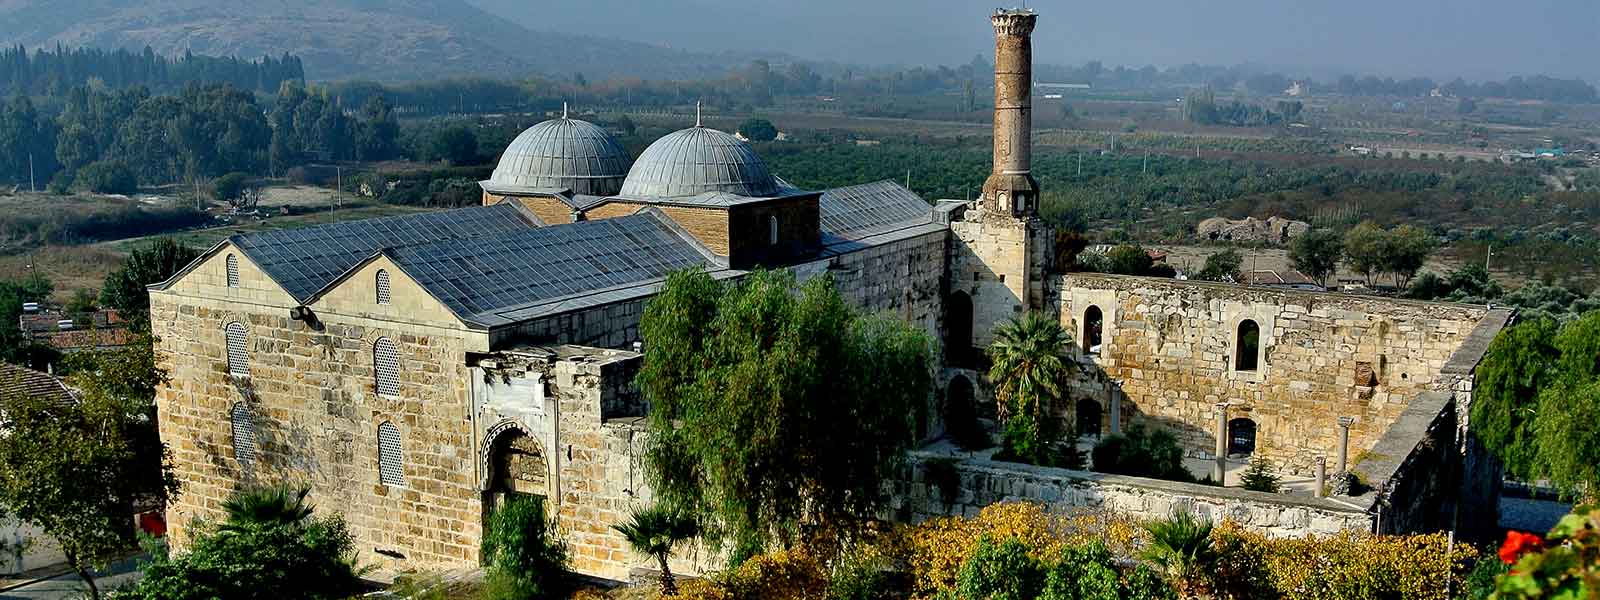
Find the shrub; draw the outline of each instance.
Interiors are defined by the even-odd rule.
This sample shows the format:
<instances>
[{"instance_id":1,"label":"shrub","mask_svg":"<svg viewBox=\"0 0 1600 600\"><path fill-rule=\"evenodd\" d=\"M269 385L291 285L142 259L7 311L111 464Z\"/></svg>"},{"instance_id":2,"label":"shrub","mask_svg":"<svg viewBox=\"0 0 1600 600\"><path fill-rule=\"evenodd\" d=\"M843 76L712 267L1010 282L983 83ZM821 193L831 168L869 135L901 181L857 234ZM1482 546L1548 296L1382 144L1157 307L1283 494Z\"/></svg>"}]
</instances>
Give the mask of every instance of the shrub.
<instances>
[{"instance_id":1,"label":"shrub","mask_svg":"<svg viewBox=\"0 0 1600 600\"><path fill-rule=\"evenodd\" d=\"M1092 542L1086 545L1067 548L1057 563L1049 570L1040 600L1117 600L1128 596L1110 555L1103 544Z\"/></svg>"},{"instance_id":2,"label":"shrub","mask_svg":"<svg viewBox=\"0 0 1600 600\"><path fill-rule=\"evenodd\" d=\"M1252 458L1246 471L1241 477L1241 486L1247 490L1271 493L1278 493L1280 489L1280 477L1264 456L1258 454Z\"/></svg>"},{"instance_id":3,"label":"shrub","mask_svg":"<svg viewBox=\"0 0 1600 600\"><path fill-rule=\"evenodd\" d=\"M978 540L987 537L994 540L1019 540L1041 564L1056 560L1067 547L1100 540L1114 556L1130 557L1140 543L1142 528L1131 518L1104 512L1064 515L1048 513L1040 504L1024 502L1008 502L987 506L974 518L938 518L901 530L893 551L905 560L911 579L911 588L914 595L927 597L954 591L958 573L969 557L976 551Z\"/></svg>"},{"instance_id":4,"label":"shrub","mask_svg":"<svg viewBox=\"0 0 1600 600\"><path fill-rule=\"evenodd\" d=\"M1207 588L1207 576L1221 560L1212 538L1213 525L1208 521L1196 520L1185 512L1171 519L1152 522L1146 525L1150 538L1150 543L1143 554L1145 558L1164 572L1179 592L1187 596Z\"/></svg>"},{"instance_id":5,"label":"shrub","mask_svg":"<svg viewBox=\"0 0 1600 600\"><path fill-rule=\"evenodd\" d=\"M843 554L835 561L828 579L828 599L833 600L882 600L893 596L891 589L894 583L891 579L890 570L892 563L877 546L864 546Z\"/></svg>"},{"instance_id":6,"label":"shrub","mask_svg":"<svg viewBox=\"0 0 1600 600\"><path fill-rule=\"evenodd\" d=\"M1448 552L1449 540L1444 534L1385 536L1348 532L1327 536L1273 539L1232 526L1218 528L1217 541L1224 567L1259 563L1259 568L1234 570L1217 578L1257 580L1260 587L1268 587L1287 600L1306 600L1328 598L1348 599L1447 600L1450 589L1462 589L1467 566L1478 553L1468 545L1456 545L1453 554Z\"/></svg>"},{"instance_id":7,"label":"shrub","mask_svg":"<svg viewBox=\"0 0 1600 600\"><path fill-rule=\"evenodd\" d=\"M1480 557L1474 567L1467 575L1464 587L1465 597L1473 600L1487 600L1494 592L1497 579L1509 571L1509 565L1495 557L1491 554Z\"/></svg>"},{"instance_id":8,"label":"shrub","mask_svg":"<svg viewBox=\"0 0 1600 600\"><path fill-rule=\"evenodd\" d=\"M736 568L724 575L719 583L732 600L796 600L822 597L830 587L830 582L817 557L802 546L796 549L753 556Z\"/></svg>"},{"instance_id":9,"label":"shrub","mask_svg":"<svg viewBox=\"0 0 1600 600\"><path fill-rule=\"evenodd\" d=\"M1497 580L1495 598L1510 600L1545 598L1594 598L1600 595L1600 506L1580 506L1559 521L1544 539L1525 534L1509 533L1506 547L1501 548L1501 559L1511 564L1509 572Z\"/></svg>"},{"instance_id":10,"label":"shrub","mask_svg":"<svg viewBox=\"0 0 1600 600\"><path fill-rule=\"evenodd\" d=\"M213 181L212 190L215 198L220 201L227 201L238 197L243 191L249 180L249 175L241 172L234 172L218 177Z\"/></svg>"},{"instance_id":11,"label":"shrub","mask_svg":"<svg viewBox=\"0 0 1600 600\"><path fill-rule=\"evenodd\" d=\"M976 550L962 566L957 579L957 589L960 597L966 600L1031 600L1038 597L1043 590L1044 580L1044 570L1039 560L1029 555L1027 547L1015 539L1007 540L997 545L986 536L980 539Z\"/></svg>"},{"instance_id":12,"label":"shrub","mask_svg":"<svg viewBox=\"0 0 1600 600\"><path fill-rule=\"evenodd\" d=\"M1151 432L1142 426L1136 425L1127 430L1125 434L1113 434L1101 440L1092 451L1092 467L1095 471L1176 481L1193 482L1194 478L1183 464L1183 451L1172 434L1162 430Z\"/></svg>"},{"instance_id":13,"label":"shrub","mask_svg":"<svg viewBox=\"0 0 1600 600\"><path fill-rule=\"evenodd\" d=\"M493 600L531 600L560 597L567 584L565 570L568 557L566 546L557 535L555 522L547 518L542 499L514 496L507 499L491 516L485 529L481 547L481 554L486 567L486 598Z\"/></svg>"},{"instance_id":14,"label":"shrub","mask_svg":"<svg viewBox=\"0 0 1600 600\"><path fill-rule=\"evenodd\" d=\"M135 173L123 161L107 160L89 164L80 169L76 176L75 182L84 188L96 193L129 195L137 192L138 182Z\"/></svg>"},{"instance_id":15,"label":"shrub","mask_svg":"<svg viewBox=\"0 0 1600 600\"><path fill-rule=\"evenodd\" d=\"M353 562L354 540L340 516L314 518L310 507L303 504L305 492L278 488L241 492L224 505L230 516L217 526L200 525L189 552L174 558L157 553L140 582L127 593L129 597L145 600L199 600L211 598L250 599L293 598L336 600L346 598L359 591L361 584Z\"/></svg>"},{"instance_id":16,"label":"shrub","mask_svg":"<svg viewBox=\"0 0 1600 600\"><path fill-rule=\"evenodd\" d=\"M775 140L779 132L775 126L769 121L765 119L753 118L745 121L738 127L738 132L751 141L770 141Z\"/></svg>"}]
</instances>

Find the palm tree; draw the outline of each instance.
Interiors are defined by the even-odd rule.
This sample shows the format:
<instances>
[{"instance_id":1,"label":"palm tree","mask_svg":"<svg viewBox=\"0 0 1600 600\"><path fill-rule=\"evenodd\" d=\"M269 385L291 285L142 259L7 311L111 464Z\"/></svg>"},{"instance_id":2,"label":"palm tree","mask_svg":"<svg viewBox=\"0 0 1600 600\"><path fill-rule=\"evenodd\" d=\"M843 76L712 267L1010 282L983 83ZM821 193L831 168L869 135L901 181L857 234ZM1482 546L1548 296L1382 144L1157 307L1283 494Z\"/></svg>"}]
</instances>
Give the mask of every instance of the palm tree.
<instances>
[{"instance_id":1,"label":"palm tree","mask_svg":"<svg viewBox=\"0 0 1600 600\"><path fill-rule=\"evenodd\" d=\"M289 525L301 523L307 520L313 512L313 508L304 502L310 490L306 487L292 488L280 485L242 490L236 493L223 503L223 509L227 516L225 523L220 527L224 530L237 530L252 526L271 525Z\"/></svg>"},{"instance_id":2,"label":"palm tree","mask_svg":"<svg viewBox=\"0 0 1600 600\"><path fill-rule=\"evenodd\" d=\"M675 546L698 535L699 529L695 520L658 503L646 508L632 511L630 522L612 526L618 532L622 533L635 552L655 557L660 567L662 596L670 596L676 593L675 581L668 564L668 559Z\"/></svg>"},{"instance_id":3,"label":"palm tree","mask_svg":"<svg viewBox=\"0 0 1600 600\"><path fill-rule=\"evenodd\" d=\"M1029 312L1020 319L1013 319L995 328L995 340L987 350L992 363L988 376L994 384L999 418L1006 424L1006 448L1017 456L1037 460L1047 454L1060 433L1056 415L1057 404L1065 395L1065 386L1073 364L1066 353L1073 342L1059 322L1040 313Z\"/></svg>"},{"instance_id":4,"label":"palm tree","mask_svg":"<svg viewBox=\"0 0 1600 600\"><path fill-rule=\"evenodd\" d=\"M1181 513L1171 519L1152 522L1145 526L1151 536L1150 542L1144 553L1144 557L1159 568L1163 569L1184 597L1193 597L1203 586L1202 577L1213 571L1220 557L1212 541L1213 524L1209 521L1198 520L1186 513Z\"/></svg>"}]
</instances>

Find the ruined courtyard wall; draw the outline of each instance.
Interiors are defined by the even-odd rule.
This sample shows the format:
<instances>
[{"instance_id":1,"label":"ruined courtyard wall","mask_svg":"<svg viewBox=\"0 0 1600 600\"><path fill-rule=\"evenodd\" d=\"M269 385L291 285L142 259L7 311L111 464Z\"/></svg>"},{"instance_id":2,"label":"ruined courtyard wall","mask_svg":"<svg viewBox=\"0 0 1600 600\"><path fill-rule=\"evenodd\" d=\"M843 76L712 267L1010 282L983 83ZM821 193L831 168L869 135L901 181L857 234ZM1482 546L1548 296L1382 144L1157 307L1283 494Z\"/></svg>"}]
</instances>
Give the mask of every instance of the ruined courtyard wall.
<instances>
[{"instance_id":1,"label":"ruined courtyard wall","mask_svg":"<svg viewBox=\"0 0 1600 600\"><path fill-rule=\"evenodd\" d=\"M957 481L952 497L946 497L941 476L930 476L926 465L929 461L950 459L941 455L917 452L911 454L904 479L895 482L889 509L896 520L913 523L944 516L975 516L987 505L1011 501L1038 502L1055 512L1107 510L1127 517L1150 520L1165 519L1185 513L1214 522L1226 520L1277 538L1346 531L1371 532L1372 517L1360 508L1328 500L1151 479L974 459L957 459L952 463Z\"/></svg>"},{"instance_id":2,"label":"ruined courtyard wall","mask_svg":"<svg viewBox=\"0 0 1600 600\"><path fill-rule=\"evenodd\" d=\"M400 318L414 304L405 297L405 281L395 278L395 303L344 316L329 308L318 311L321 331L287 316L295 302L242 260L239 288L226 287L220 254L169 290L151 293L152 319L160 365L171 378L157 390L160 436L173 452L174 474L182 484L177 501L167 508L171 537L179 548L189 541L194 519L221 520L221 503L240 487L274 483L311 486L310 501L321 513L342 513L356 538L359 563L386 568L441 568L475 564L481 527L480 497L472 480L476 451L471 442L464 353L485 348L486 336L441 324L406 323ZM383 486L379 480L377 427L391 421L401 433L406 480L403 486ZM378 396L374 386L373 343L381 336L394 340L400 353L400 395ZM250 376L236 379L228 374L224 326L236 321L246 326ZM242 403L254 420L256 459L249 464L238 461L230 416L234 405ZM330 302L335 305L371 297L370 277L353 279L348 298Z\"/></svg>"},{"instance_id":3,"label":"ruined courtyard wall","mask_svg":"<svg viewBox=\"0 0 1600 600\"><path fill-rule=\"evenodd\" d=\"M1350 458L1373 446L1417 394L1434 388L1446 363L1487 312L1483 307L1348 295L1096 274L1072 274L1061 277L1059 299L1062 323L1077 341L1084 340L1084 311L1095 305L1104 313L1103 348L1098 356L1085 356L1079 347L1082 369L1073 396L1095 398L1106 408L1111 392L1121 392L1122 424L1145 423L1174 431L1195 457L1211 457L1215 447L1217 402L1231 402L1229 418L1251 418L1257 425L1257 451L1290 472L1308 473L1316 457L1336 454L1339 416L1353 417ZM1235 370L1239 324L1249 318L1261 327L1258 367L1255 372ZM1368 369L1376 379L1376 386L1357 379Z\"/></svg>"}]
</instances>

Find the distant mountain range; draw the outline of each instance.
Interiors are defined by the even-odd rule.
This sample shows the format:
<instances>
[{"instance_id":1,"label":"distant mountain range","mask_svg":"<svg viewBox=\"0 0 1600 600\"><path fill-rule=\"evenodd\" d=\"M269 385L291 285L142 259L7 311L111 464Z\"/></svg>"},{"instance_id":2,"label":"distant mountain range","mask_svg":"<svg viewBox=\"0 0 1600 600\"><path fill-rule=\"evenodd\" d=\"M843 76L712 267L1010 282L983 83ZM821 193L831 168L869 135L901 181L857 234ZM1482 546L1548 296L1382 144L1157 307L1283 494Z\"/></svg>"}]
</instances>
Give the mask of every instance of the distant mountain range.
<instances>
[{"instance_id":1,"label":"distant mountain range","mask_svg":"<svg viewBox=\"0 0 1600 600\"><path fill-rule=\"evenodd\" d=\"M684 79L723 75L728 68L743 66L757 55L694 53L647 44L569 33L534 31L488 13L462 0L74 0L0 0L0 44L36 48L56 45L140 49L146 46L163 55L200 54L251 58L288 53L302 57L308 78L315 80L363 79L397 81L471 75L510 77L532 74L565 77L581 74L590 81L623 75L658 79Z\"/></svg>"}]
</instances>

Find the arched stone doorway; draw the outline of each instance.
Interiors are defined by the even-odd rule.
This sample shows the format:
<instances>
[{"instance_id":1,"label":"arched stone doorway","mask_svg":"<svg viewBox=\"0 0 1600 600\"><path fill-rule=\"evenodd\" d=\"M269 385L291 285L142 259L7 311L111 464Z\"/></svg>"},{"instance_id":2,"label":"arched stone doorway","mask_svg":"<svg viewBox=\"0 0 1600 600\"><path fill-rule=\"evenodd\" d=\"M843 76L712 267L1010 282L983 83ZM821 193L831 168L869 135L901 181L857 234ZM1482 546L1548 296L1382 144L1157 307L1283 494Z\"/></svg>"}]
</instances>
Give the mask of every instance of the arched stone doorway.
<instances>
[{"instance_id":1,"label":"arched stone doorway","mask_svg":"<svg viewBox=\"0 0 1600 600\"><path fill-rule=\"evenodd\" d=\"M1256 448L1257 425L1253 420L1246 418L1235 418L1228 421L1228 453L1230 457L1240 458L1251 456Z\"/></svg>"},{"instance_id":2,"label":"arched stone doorway","mask_svg":"<svg viewBox=\"0 0 1600 600\"><path fill-rule=\"evenodd\" d=\"M1081 399L1076 406L1076 433L1080 436L1092 436L1099 437L1101 433L1103 411L1099 402L1091 399Z\"/></svg>"},{"instance_id":3,"label":"arched stone doorway","mask_svg":"<svg viewBox=\"0 0 1600 600\"><path fill-rule=\"evenodd\" d=\"M951 366L970 367L972 362L973 328L973 306L970 297L964 292L957 291L947 297L945 303L945 347L946 359Z\"/></svg>"},{"instance_id":4,"label":"arched stone doorway","mask_svg":"<svg viewBox=\"0 0 1600 600\"><path fill-rule=\"evenodd\" d=\"M548 498L550 494L547 456L539 442L518 425L506 423L493 428L486 437L486 465L484 487L484 508L486 516L509 497L524 496Z\"/></svg>"},{"instance_id":5,"label":"arched stone doorway","mask_svg":"<svg viewBox=\"0 0 1600 600\"><path fill-rule=\"evenodd\" d=\"M979 415L973 386L969 379L961 374L951 379L945 390L944 419L947 437L958 446L965 448L976 448L987 447L984 430L979 420Z\"/></svg>"}]
</instances>

